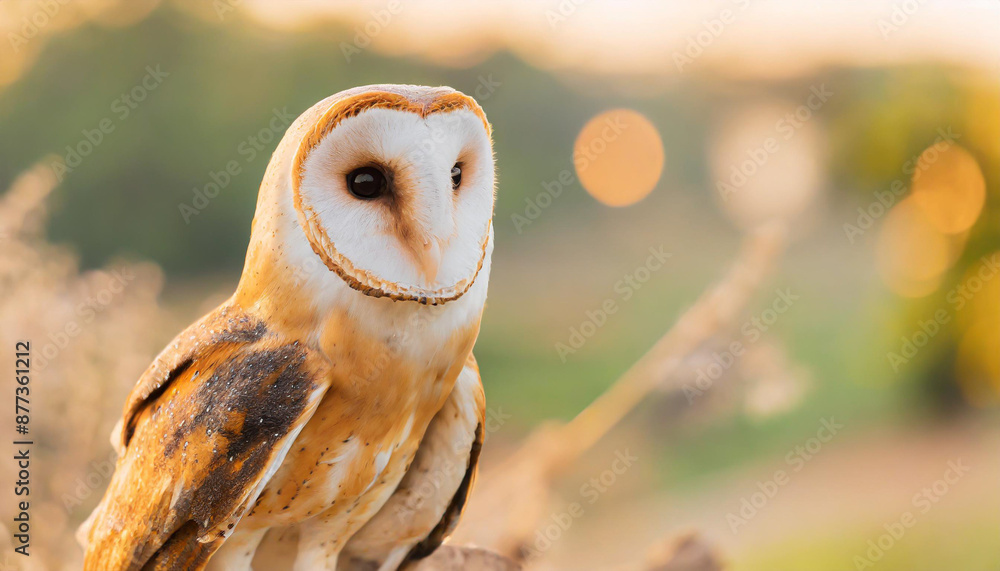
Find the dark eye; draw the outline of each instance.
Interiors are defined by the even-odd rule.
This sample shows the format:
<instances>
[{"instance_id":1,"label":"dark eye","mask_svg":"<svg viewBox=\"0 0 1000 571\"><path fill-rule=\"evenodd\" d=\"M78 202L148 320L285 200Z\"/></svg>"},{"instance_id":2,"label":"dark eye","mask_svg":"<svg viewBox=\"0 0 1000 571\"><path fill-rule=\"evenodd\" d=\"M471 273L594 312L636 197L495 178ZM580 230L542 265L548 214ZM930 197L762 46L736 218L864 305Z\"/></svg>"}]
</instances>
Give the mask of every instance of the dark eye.
<instances>
[{"instance_id":1,"label":"dark eye","mask_svg":"<svg viewBox=\"0 0 1000 571\"><path fill-rule=\"evenodd\" d=\"M368 200L376 198L380 196L385 192L387 185L386 178L382 171L374 167L363 167L350 172L347 176L347 185L350 192L356 197Z\"/></svg>"},{"instance_id":2,"label":"dark eye","mask_svg":"<svg viewBox=\"0 0 1000 571\"><path fill-rule=\"evenodd\" d=\"M453 189L457 190L461 184L462 174L462 169L460 163L456 163L451 170L451 177Z\"/></svg>"}]
</instances>

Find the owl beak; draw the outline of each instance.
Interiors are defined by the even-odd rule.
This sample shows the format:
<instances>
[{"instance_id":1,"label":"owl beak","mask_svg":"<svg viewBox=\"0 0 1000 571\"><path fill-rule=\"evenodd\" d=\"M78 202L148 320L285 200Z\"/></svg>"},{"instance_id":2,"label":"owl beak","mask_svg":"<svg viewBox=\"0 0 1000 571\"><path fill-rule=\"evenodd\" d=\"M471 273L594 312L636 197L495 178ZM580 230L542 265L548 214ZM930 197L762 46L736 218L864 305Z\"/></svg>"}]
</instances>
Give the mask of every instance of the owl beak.
<instances>
[{"instance_id":1,"label":"owl beak","mask_svg":"<svg viewBox=\"0 0 1000 571\"><path fill-rule=\"evenodd\" d=\"M418 254L419 264L428 284L435 285L442 258L441 247L438 241L431 239L424 243L422 248Z\"/></svg>"}]
</instances>

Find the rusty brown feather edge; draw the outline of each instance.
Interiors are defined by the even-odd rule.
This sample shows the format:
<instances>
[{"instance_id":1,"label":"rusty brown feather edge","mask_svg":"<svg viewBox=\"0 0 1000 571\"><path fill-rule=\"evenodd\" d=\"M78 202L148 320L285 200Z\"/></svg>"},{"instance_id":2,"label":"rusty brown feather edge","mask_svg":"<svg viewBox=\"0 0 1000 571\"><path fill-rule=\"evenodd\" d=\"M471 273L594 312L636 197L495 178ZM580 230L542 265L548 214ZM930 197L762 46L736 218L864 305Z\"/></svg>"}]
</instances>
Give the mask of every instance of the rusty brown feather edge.
<instances>
[{"instance_id":1,"label":"rusty brown feather edge","mask_svg":"<svg viewBox=\"0 0 1000 571\"><path fill-rule=\"evenodd\" d=\"M135 438L151 458L142 458L144 463L172 462L176 466L178 449L182 449L180 475L188 469L195 478L170 499L160 487L158 496L139 489L159 475L168 472L140 464L127 474L116 471L105 498L79 532L88 542L84 569L104 571L111 569L201 569L242 516L260 489L263 476L280 458L281 445L309 419L323 393L306 367L317 365L299 342L287 342L241 311L225 305L182 332L145 373L127 403L120 433L120 468ZM197 409L191 418L177 426L162 418L173 406ZM115 516L138 511L125 527L104 517L108 502L113 503ZM196 445L189 449L186 444L195 431L208 429L205 437L194 435ZM188 391L177 398L169 392L175 382ZM195 382L199 371L188 373L195 365L206 373ZM205 453L197 456L199 437ZM139 432L151 424L154 434ZM189 452L195 457L193 465L186 459ZM116 481L131 476L132 482ZM240 423L234 433L234 420Z\"/></svg>"},{"instance_id":2,"label":"rusty brown feather edge","mask_svg":"<svg viewBox=\"0 0 1000 571\"><path fill-rule=\"evenodd\" d=\"M121 457L134 431L136 421L142 408L159 396L172 380L185 370L190 361L190 357L205 343L203 333L209 333L212 342L249 342L260 338L263 332L263 323L257 323L250 327L251 322L248 316L231 308L232 300L228 300L215 310L207 314L183 331L158 355L141 376L127 398L121 421L112 431L111 442Z\"/></svg>"}]
</instances>

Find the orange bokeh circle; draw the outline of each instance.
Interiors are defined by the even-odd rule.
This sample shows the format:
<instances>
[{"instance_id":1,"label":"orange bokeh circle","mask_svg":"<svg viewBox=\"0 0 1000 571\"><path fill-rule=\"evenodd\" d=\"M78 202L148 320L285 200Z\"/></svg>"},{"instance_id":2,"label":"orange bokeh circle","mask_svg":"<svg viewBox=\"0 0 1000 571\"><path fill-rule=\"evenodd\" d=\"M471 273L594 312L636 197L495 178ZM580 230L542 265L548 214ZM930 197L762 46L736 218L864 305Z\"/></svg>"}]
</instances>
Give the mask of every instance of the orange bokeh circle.
<instances>
[{"instance_id":1,"label":"orange bokeh circle","mask_svg":"<svg viewBox=\"0 0 1000 571\"><path fill-rule=\"evenodd\" d=\"M984 205L986 196L985 179L977 161L968 151L957 146L936 144L926 149L921 155L916 165L912 185L912 196L931 224L944 234L955 234L968 230L977 220Z\"/></svg>"},{"instance_id":2,"label":"orange bokeh circle","mask_svg":"<svg viewBox=\"0 0 1000 571\"><path fill-rule=\"evenodd\" d=\"M664 149L658 130L644 115L629 109L613 109L598 114L586 123L578 135L574 144L573 162L581 185L596 199L606 205L618 207L632 205L643 199L655 188L664 167Z\"/></svg>"}]
</instances>

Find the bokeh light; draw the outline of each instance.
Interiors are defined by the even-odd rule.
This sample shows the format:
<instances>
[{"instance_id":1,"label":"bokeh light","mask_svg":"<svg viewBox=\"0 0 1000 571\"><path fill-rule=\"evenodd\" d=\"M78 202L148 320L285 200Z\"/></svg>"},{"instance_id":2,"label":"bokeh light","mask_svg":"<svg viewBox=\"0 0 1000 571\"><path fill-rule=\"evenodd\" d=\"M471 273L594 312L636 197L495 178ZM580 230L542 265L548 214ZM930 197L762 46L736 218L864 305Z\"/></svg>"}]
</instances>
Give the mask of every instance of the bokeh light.
<instances>
[{"instance_id":1,"label":"bokeh light","mask_svg":"<svg viewBox=\"0 0 1000 571\"><path fill-rule=\"evenodd\" d=\"M940 283L942 275L953 259L952 249L949 239L934 226L912 197L907 197L889 211L879 233L876 248L876 254L879 272L886 286L894 292L905 297L923 297L935 291Z\"/></svg>"},{"instance_id":2,"label":"bokeh light","mask_svg":"<svg viewBox=\"0 0 1000 571\"><path fill-rule=\"evenodd\" d=\"M962 255L969 240L969 231L959 233L946 236L949 248L949 266L956 264L960 260Z\"/></svg>"},{"instance_id":3,"label":"bokeh light","mask_svg":"<svg viewBox=\"0 0 1000 571\"><path fill-rule=\"evenodd\" d=\"M822 166L818 127L813 119L788 121L800 109L778 102L749 106L726 118L718 129L709 153L714 195L721 209L741 227L751 228L773 220L790 221L806 212L819 195L822 177Z\"/></svg>"},{"instance_id":4,"label":"bokeh light","mask_svg":"<svg viewBox=\"0 0 1000 571\"><path fill-rule=\"evenodd\" d=\"M628 109L613 109L596 115L583 126L574 143L573 162L581 184L595 199L606 205L620 207L635 204L647 196L655 187L662 173L664 162L664 149L658 130L648 119L638 112Z\"/></svg>"},{"instance_id":5,"label":"bokeh light","mask_svg":"<svg viewBox=\"0 0 1000 571\"><path fill-rule=\"evenodd\" d=\"M953 234L968 230L977 220L985 202L986 194L985 179L977 161L968 151L955 145L937 144L926 149L919 158L913 177L912 196L931 224L942 233Z\"/></svg>"},{"instance_id":6,"label":"bokeh light","mask_svg":"<svg viewBox=\"0 0 1000 571\"><path fill-rule=\"evenodd\" d=\"M107 440L132 387L160 349L185 326L229 300L242 272L257 192L273 152L294 116L339 90L379 82L448 85L477 99L494 129L497 183L489 300L474 351L486 394L488 440L467 513L450 544L509 550L534 570L672 569L696 558L743 571L874 567L881 571L996 568L1000 418L1000 58L995 31L1000 2L655 2L506 0L502 2L310 0L0 0L0 131L12 142L0 154L0 280L0 367L11 371L17 339L39 342L35 365L33 433L46 443L31 453L40 470L30 497L35 528L29 571L81 569L83 554L72 535L101 496L116 457ZM973 469L899 540L900 513L957 458ZM79 304L100 294L119 267L136 277L91 319L81 319ZM170 77L143 101L123 101L159 64ZM327 272L308 252L294 280ZM655 384L657 390L630 415L624 405ZM829 442L816 431L827 421L845 426ZM649 347L660 364L629 367ZM19 562L8 533L0 557ZM12 522L18 506L3 502L0 517ZM0 483L11 488L17 475L9 462ZM639 460L619 474L619 454ZM419 151L440 150L436 134ZM80 165L57 176L54 166Z\"/></svg>"}]
</instances>

